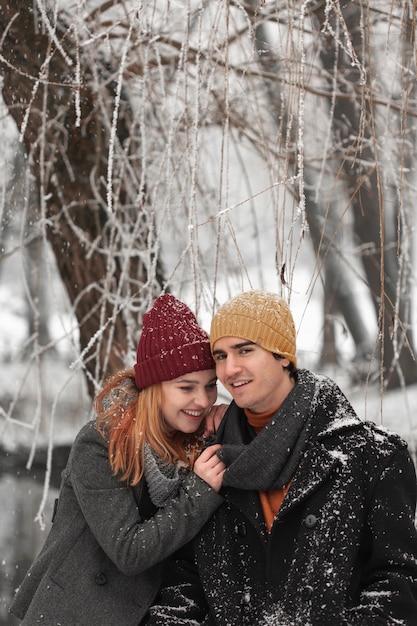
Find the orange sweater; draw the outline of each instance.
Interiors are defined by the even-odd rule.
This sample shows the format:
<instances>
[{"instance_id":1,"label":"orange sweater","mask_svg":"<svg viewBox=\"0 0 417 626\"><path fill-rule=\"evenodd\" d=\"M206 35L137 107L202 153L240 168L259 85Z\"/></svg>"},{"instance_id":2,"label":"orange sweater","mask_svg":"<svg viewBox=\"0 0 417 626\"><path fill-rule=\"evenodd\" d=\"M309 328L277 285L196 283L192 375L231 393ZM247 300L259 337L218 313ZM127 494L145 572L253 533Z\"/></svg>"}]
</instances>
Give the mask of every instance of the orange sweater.
<instances>
[{"instance_id":1,"label":"orange sweater","mask_svg":"<svg viewBox=\"0 0 417 626\"><path fill-rule=\"evenodd\" d=\"M290 486L290 482L282 489L265 491L259 492L260 499L267 529L270 532L275 518L280 508L286 494ZM244 411L249 423L258 435L259 433L270 420L272 416L276 411L278 407L271 412L260 414L253 413L248 409L244 409Z\"/></svg>"}]
</instances>

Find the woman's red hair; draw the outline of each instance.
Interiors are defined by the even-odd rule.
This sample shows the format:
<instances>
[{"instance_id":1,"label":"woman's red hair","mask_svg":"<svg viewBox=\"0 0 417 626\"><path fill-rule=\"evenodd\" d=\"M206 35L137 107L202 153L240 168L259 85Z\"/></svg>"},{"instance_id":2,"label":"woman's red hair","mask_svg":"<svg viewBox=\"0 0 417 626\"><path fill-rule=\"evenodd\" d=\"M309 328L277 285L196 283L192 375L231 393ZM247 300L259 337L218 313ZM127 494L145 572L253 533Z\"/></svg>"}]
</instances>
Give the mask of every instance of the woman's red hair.
<instances>
[{"instance_id":1,"label":"woman's red hair","mask_svg":"<svg viewBox=\"0 0 417 626\"><path fill-rule=\"evenodd\" d=\"M162 384L155 384L140 391L136 388L134 369L117 372L106 381L94 400L97 428L109 444L109 462L114 474L120 476L120 480L126 481L135 486L142 478L144 471L144 446L147 441L161 457L172 463L180 462L192 467L201 450L203 442L204 423L195 433L187 434L178 431L170 432L166 426L161 410L162 400Z\"/></svg>"}]
</instances>

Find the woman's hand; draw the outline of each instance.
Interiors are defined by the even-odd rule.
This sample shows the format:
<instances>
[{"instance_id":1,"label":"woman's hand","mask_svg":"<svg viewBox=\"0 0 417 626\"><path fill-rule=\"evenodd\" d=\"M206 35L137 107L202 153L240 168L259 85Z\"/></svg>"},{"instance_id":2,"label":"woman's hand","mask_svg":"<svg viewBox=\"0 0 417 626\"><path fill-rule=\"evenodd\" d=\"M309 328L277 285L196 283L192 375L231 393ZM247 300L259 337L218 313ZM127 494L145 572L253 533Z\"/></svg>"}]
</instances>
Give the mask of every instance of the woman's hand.
<instances>
[{"instance_id":1,"label":"woman's hand","mask_svg":"<svg viewBox=\"0 0 417 626\"><path fill-rule=\"evenodd\" d=\"M227 404L220 404L218 405L213 405L208 414L205 421L206 423L206 428L204 434L204 436L208 437L216 433L218 428L229 405Z\"/></svg>"},{"instance_id":2,"label":"woman's hand","mask_svg":"<svg viewBox=\"0 0 417 626\"><path fill-rule=\"evenodd\" d=\"M223 474L226 467L224 463L217 457L216 453L221 447L220 443L205 448L194 464L194 472L207 483L214 491L219 492L222 484Z\"/></svg>"}]
</instances>

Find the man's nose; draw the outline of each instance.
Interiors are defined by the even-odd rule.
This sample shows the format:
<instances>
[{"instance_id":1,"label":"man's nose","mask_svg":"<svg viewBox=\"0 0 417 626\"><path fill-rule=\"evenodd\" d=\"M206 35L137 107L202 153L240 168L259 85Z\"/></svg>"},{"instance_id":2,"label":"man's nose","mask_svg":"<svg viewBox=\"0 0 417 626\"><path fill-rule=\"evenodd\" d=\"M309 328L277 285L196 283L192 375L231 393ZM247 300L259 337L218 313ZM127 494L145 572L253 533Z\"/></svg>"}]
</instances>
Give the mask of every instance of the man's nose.
<instances>
[{"instance_id":1,"label":"man's nose","mask_svg":"<svg viewBox=\"0 0 417 626\"><path fill-rule=\"evenodd\" d=\"M234 356L230 355L231 356L228 356L224 363L224 376L227 378L231 377L240 371L240 367L239 362Z\"/></svg>"}]
</instances>

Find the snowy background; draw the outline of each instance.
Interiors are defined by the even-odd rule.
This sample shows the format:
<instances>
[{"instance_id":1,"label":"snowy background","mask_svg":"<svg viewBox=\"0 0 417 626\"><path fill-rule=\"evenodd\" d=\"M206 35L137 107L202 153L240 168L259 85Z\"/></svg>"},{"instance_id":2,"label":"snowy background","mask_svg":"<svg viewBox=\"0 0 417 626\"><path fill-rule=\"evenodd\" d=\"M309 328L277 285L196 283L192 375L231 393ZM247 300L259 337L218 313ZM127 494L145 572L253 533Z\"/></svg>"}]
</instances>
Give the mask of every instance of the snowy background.
<instances>
[{"instance_id":1,"label":"snowy background","mask_svg":"<svg viewBox=\"0 0 417 626\"><path fill-rule=\"evenodd\" d=\"M0 287L0 407L5 413L15 397L19 396L19 419L30 424L39 394L42 395L42 419L39 434L9 422L2 432L2 445L7 449L16 451L22 443L26 449L24 464L29 459L28 446L38 437L36 450L45 450L46 443L52 437L56 445L70 444L79 428L89 417L90 405L82 372L75 366L76 329L68 335L72 322L67 313L66 298L57 274L49 285L48 296L50 303L50 333L54 340L54 349L47 352L40 363L27 361L25 347L27 336L26 306L22 268L15 255L1 264ZM31 472L20 471L19 476L12 472L0 476L0 552L2 556L0 574L0 624L13 626L17 622L7 614L7 607L14 588L44 541L50 526L50 514L57 489L53 486L44 492L45 464L44 457L38 464L35 456ZM350 382L349 370L353 347L349 338L341 329L339 341L345 357L345 367L321 372L329 375L337 381L361 417L380 423L398 432L409 441L413 452L417 438L417 386L383 394L379 393L378 384L353 387ZM305 248L305 258L300 260L294 284L298 290L293 292L291 304L298 332L298 365L316 370L322 338L321 289L317 287L312 296L306 296L310 279L310 270L313 257ZM265 258L265 264L249 266L255 287L274 288L268 281L268 275L274 275ZM210 320L210 313L201 311L200 322L208 331ZM166 252L167 262L177 254L167 243ZM181 289L179 293L175 294L187 301L187 289ZM46 501L40 521L38 513L41 503ZM267 224L262 235L266 239L268 230ZM358 290L358 299L366 296ZM21 394L22 371L24 390ZM262 276L262 282L256 280L256 276ZM35 482L32 477L34 473L38 476ZM190 297L188 304L193 305Z\"/></svg>"},{"instance_id":2,"label":"snowy background","mask_svg":"<svg viewBox=\"0 0 417 626\"><path fill-rule=\"evenodd\" d=\"M41 363L28 363L25 359L25 342L27 338L26 306L21 268L14 257L2 263L0 287L0 393L2 410L6 411L22 383L22 371L26 372L23 395L19 392L20 401L19 418L30 424L38 395L42 394L43 415L36 450L44 450L48 439L52 437L57 446L70 443L81 426L89 418L90 404L82 374L74 365L74 343L67 334L72 322L67 316L65 295L56 274L48 294L51 304L50 331L55 343L55 350L48 351ZM45 458L38 462L35 455L31 471L3 473L0 479L0 552L2 556L0 574L0 624L13 626L17 622L7 614L7 606L16 585L43 543L50 526L50 516L54 499L58 494L56 486L51 486L44 492ZM339 341L345 356L345 366L333 371L322 371L335 379L344 391L361 417L372 420L400 433L408 441L414 453L417 439L417 385L381 395L377 385L352 387L348 373L353 349L349 338L341 331ZM321 289L315 289L313 298L305 296L310 278L309 271L311 261L306 251L306 258L300 263L295 283L299 290L292 296L292 308L298 332L298 356L300 366L316 370L322 338ZM26 449L23 463L27 462L29 455L27 451L35 436L34 430L10 423L2 433L2 443L5 448L16 451L23 442ZM251 267L254 275L268 276L268 267ZM202 325L208 330L210 317L207 311L200 316ZM40 520L38 513L42 501L46 503ZM254 285L270 288L266 279L261 285ZM365 297L359 291L358 298Z\"/></svg>"},{"instance_id":3,"label":"snowy background","mask_svg":"<svg viewBox=\"0 0 417 626\"><path fill-rule=\"evenodd\" d=\"M78 338L76 325L70 315L67 298L56 271L53 258L49 252L43 275L51 347L40 355L34 355L28 345L28 309L26 276L30 268L20 249L22 223L20 214L11 215L11 229L3 239L3 252L0 265L0 418L0 442L5 461L9 450L16 453L22 450L20 469L6 467L0 477L0 496L2 504L0 511L0 626L17 622L7 615L7 606L14 589L44 541L49 528L53 500L57 496L56 475L49 487L45 488L47 443L51 441L55 444L54 457L59 455L60 447L70 445L77 431L89 419L90 407L84 377L77 361ZM335 369L318 365L323 337L322 292L310 240L306 239L299 254L293 279L290 302L298 332L298 365L330 376L338 383L362 418L374 421L400 433L409 443L414 456L417 446L417 385L381 395L378 381L368 385L353 385L351 376L353 344L341 320L338 329L338 346L344 361ZM241 255L242 274L233 275L227 267L218 269L216 294L221 301L249 287L277 291L276 242L272 210L265 211L270 183L263 163L252 155L245 180L250 182L247 189L239 176L230 176L227 209L233 221L236 251ZM161 249L172 293L194 308L194 292L188 265L182 262L187 224L177 223L177 215L167 213L161 226ZM357 297L368 314L370 333L376 336L374 313L365 287L358 280ZM199 243L209 258L214 248L210 224L199 227ZM205 177L212 177L214 190L220 186L215 173L218 164L206 160ZM209 331L210 311L205 301L198 312L200 322ZM222 139L211 134L209 141L201 141L217 155L214 145ZM5 171L8 155L4 150L0 157L0 173ZM413 324L415 336L417 332L417 307L413 306ZM250 197L250 203L241 208L240 203ZM354 260L354 249L345 253ZM4 186L0 177L0 193L4 194ZM4 419L12 413L17 421Z\"/></svg>"}]
</instances>

